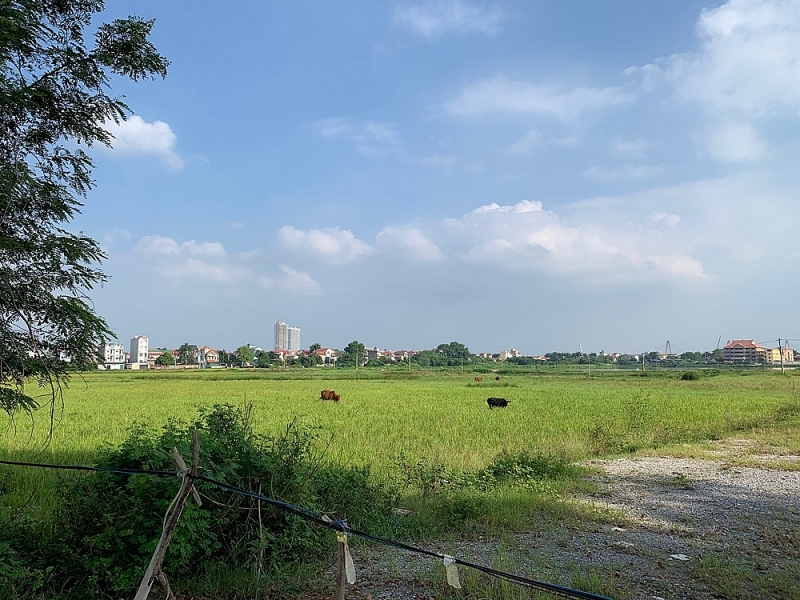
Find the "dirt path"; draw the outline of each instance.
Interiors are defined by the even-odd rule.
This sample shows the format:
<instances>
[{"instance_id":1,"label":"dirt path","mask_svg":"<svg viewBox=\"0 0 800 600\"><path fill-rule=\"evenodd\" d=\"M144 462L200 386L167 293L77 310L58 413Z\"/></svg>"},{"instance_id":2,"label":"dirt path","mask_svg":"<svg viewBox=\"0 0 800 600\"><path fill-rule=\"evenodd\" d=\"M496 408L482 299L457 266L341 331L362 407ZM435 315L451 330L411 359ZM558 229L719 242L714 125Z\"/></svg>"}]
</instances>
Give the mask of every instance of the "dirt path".
<instances>
[{"instance_id":1,"label":"dirt path","mask_svg":"<svg viewBox=\"0 0 800 600\"><path fill-rule=\"evenodd\" d=\"M598 491L573 499L603 513L618 515L617 525L573 526L538 528L500 540L462 540L459 558L497 567L523 576L562 583L583 582L585 588L599 582L603 593L616 599L685 600L767 598L800 599L800 469L800 456L748 455L750 461L786 465L785 469L731 466L727 460L740 456L743 440L729 440L709 459L654 457L589 461L596 473L590 477ZM367 549L354 554L360 579L348 592L348 598L399 599L434 598L428 574L444 570L429 559L384 549L377 552Z\"/></svg>"}]
</instances>

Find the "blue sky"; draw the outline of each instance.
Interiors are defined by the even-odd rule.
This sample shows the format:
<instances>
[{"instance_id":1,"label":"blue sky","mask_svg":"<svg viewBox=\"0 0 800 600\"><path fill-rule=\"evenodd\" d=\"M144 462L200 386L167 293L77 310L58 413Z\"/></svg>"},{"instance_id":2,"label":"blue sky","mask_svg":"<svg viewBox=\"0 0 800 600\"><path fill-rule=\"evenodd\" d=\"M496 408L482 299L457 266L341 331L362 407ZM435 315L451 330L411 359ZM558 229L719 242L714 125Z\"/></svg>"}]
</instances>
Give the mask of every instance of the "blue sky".
<instances>
[{"instance_id":1,"label":"blue sky","mask_svg":"<svg viewBox=\"0 0 800 600\"><path fill-rule=\"evenodd\" d=\"M110 281L91 297L122 341L141 333L155 346L175 347L186 342L230 349L249 342L270 348L276 319L301 328L303 343L341 348L353 340L387 349L426 349L455 339L476 352L516 348L527 354L574 350L638 352L671 346L677 352L714 349L718 340L800 338L797 325L800 123L800 0L504 1L440 0L264 3L171 0L110 3L103 20L135 14L156 20L152 40L171 63L167 79L136 83L114 80L113 93L123 95L135 114L119 127L108 125L116 139L113 150L94 149L96 183L75 226L103 242Z\"/></svg>"}]
</instances>

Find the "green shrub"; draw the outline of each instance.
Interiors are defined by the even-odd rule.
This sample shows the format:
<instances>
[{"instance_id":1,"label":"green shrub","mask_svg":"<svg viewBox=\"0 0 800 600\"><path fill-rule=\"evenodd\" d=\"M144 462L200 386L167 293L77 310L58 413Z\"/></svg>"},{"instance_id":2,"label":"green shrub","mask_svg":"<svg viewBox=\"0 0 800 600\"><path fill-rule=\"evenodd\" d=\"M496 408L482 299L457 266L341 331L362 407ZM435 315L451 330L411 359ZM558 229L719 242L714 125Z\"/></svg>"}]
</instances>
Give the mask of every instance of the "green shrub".
<instances>
[{"instance_id":1,"label":"green shrub","mask_svg":"<svg viewBox=\"0 0 800 600\"><path fill-rule=\"evenodd\" d=\"M692 371L687 371L683 372L680 379L683 381L697 381L702 379L702 373L693 369Z\"/></svg>"},{"instance_id":2,"label":"green shrub","mask_svg":"<svg viewBox=\"0 0 800 600\"><path fill-rule=\"evenodd\" d=\"M281 436L270 437L253 433L248 412L226 404L203 411L197 420L189 425L171 419L159 432L138 424L119 448L103 450L99 467L175 470L170 448L177 447L186 459L191 456L191 428L198 430L201 474L227 484L336 517L346 516L354 527L369 527L369 520L385 518L395 500L391 490L371 484L368 470L322 463L315 449L320 430L289 424ZM128 596L140 581L160 535L165 514L180 485L179 478L159 478L148 475L126 476L108 473L93 473L72 480L64 491L55 518L53 538L46 543L37 542L44 563L56 566L56 585L65 589L76 586L100 596ZM242 570L261 576L277 578L298 563L326 554L332 547L328 530L254 498L228 492L200 480L196 485L204 501L201 508L190 498L169 546L163 568L173 582L194 581L224 563L229 570Z\"/></svg>"}]
</instances>

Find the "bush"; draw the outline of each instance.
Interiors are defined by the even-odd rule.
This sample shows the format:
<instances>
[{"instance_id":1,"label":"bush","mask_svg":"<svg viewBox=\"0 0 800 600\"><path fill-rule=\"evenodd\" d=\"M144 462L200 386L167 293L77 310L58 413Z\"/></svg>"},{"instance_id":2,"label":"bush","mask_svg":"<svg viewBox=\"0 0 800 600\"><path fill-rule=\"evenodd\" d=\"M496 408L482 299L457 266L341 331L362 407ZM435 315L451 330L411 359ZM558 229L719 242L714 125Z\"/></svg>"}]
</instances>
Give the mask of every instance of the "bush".
<instances>
[{"instance_id":1,"label":"bush","mask_svg":"<svg viewBox=\"0 0 800 600\"><path fill-rule=\"evenodd\" d=\"M171 419L159 432L140 424L131 429L128 439L118 448L103 450L99 467L175 470L171 449L176 446L186 459L191 456L191 428L197 429L200 442L202 475L259 494L338 517L345 514L354 527L368 527L371 519L385 519L395 498L391 490L371 484L368 469L323 464L315 449L320 430L291 423L279 437L254 434L247 411L228 405L218 405L205 411L190 425ZM55 516L53 539L36 543L43 564L56 566L54 585L67 590L73 586L103 596L131 596L144 573L162 529L162 520L181 483L177 478L159 478L148 475L125 476L107 473L93 473L73 480L65 489ZM311 558L322 556L332 549L328 530L268 504L198 481L196 485L204 501L201 508L190 497L170 544L163 567L173 584L200 579L206 574L224 567L274 579Z\"/></svg>"},{"instance_id":2,"label":"bush","mask_svg":"<svg viewBox=\"0 0 800 600\"><path fill-rule=\"evenodd\" d=\"M682 374L680 379L683 381L697 381L702 379L702 374L698 371L694 370L692 371L687 371Z\"/></svg>"}]
</instances>

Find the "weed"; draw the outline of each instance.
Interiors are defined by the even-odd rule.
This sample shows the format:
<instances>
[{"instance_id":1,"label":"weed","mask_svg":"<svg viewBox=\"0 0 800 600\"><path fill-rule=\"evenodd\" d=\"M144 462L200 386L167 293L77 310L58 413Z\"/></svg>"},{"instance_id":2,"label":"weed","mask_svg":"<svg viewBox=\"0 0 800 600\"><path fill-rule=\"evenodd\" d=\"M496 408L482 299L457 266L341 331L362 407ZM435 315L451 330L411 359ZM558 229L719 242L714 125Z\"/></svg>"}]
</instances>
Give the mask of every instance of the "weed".
<instances>
[{"instance_id":1,"label":"weed","mask_svg":"<svg viewBox=\"0 0 800 600\"><path fill-rule=\"evenodd\" d=\"M671 484L675 487L686 490L694 490L695 486L694 482L686 475L680 472L673 472L672 475Z\"/></svg>"}]
</instances>

